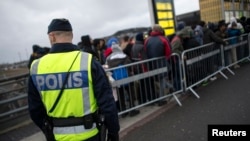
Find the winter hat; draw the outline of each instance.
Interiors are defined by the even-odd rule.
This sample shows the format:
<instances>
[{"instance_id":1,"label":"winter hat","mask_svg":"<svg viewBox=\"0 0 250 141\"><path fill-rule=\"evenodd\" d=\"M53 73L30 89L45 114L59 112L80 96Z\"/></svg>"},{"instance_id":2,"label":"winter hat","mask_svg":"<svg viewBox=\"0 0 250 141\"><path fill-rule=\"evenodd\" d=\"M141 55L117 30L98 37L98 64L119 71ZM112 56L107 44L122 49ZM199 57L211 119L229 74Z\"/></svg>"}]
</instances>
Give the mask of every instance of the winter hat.
<instances>
[{"instance_id":1,"label":"winter hat","mask_svg":"<svg viewBox=\"0 0 250 141\"><path fill-rule=\"evenodd\" d=\"M183 21L181 21L177 23L177 30L179 31L183 29L186 25L187 24Z\"/></svg>"},{"instance_id":2,"label":"winter hat","mask_svg":"<svg viewBox=\"0 0 250 141\"><path fill-rule=\"evenodd\" d=\"M136 41L142 41L143 43L144 40L143 33L138 33L137 35L136 33L135 39L136 37Z\"/></svg>"},{"instance_id":3,"label":"winter hat","mask_svg":"<svg viewBox=\"0 0 250 141\"><path fill-rule=\"evenodd\" d=\"M111 37L107 42L107 47L110 48L111 47L113 42L117 44L119 44L119 42L117 38L113 37Z\"/></svg>"},{"instance_id":4,"label":"winter hat","mask_svg":"<svg viewBox=\"0 0 250 141\"><path fill-rule=\"evenodd\" d=\"M83 46L91 46L91 37L88 35L84 35L82 36L81 37L81 41Z\"/></svg>"},{"instance_id":5,"label":"winter hat","mask_svg":"<svg viewBox=\"0 0 250 141\"><path fill-rule=\"evenodd\" d=\"M33 52L37 52L37 51L40 47L40 46L35 44L35 45L32 46Z\"/></svg>"},{"instance_id":6,"label":"winter hat","mask_svg":"<svg viewBox=\"0 0 250 141\"><path fill-rule=\"evenodd\" d=\"M61 18L63 19L53 19L48 27L48 32L46 33L49 33L53 31L72 31L72 28L70 23L67 19Z\"/></svg>"}]
</instances>

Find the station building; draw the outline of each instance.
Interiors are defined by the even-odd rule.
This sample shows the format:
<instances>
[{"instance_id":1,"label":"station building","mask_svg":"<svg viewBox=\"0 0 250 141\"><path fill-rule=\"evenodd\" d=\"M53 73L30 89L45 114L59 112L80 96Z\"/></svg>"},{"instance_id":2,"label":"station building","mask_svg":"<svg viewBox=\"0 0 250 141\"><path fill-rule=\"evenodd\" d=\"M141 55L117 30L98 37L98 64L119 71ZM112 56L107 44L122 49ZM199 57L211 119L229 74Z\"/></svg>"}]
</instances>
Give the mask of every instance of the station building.
<instances>
[{"instance_id":1,"label":"station building","mask_svg":"<svg viewBox=\"0 0 250 141\"><path fill-rule=\"evenodd\" d=\"M223 19L227 22L229 22L230 18L234 16L235 17L239 19L240 18L243 16L248 17L246 18L250 17L250 0L199 0L200 10L200 15L202 20L208 22L218 22L218 21Z\"/></svg>"}]
</instances>

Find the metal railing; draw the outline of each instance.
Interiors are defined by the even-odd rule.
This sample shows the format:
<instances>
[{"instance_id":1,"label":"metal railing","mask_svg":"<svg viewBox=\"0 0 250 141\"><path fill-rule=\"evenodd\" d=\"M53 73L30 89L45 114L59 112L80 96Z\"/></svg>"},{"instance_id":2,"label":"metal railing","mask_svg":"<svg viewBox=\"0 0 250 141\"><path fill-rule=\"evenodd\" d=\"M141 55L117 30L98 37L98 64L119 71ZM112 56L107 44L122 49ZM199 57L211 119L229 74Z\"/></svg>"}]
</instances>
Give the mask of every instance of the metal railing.
<instances>
[{"instance_id":1,"label":"metal railing","mask_svg":"<svg viewBox=\"0 0 250 141\"><path fill-rule=\"evenodd\" d=\"M241 36L229 38L225 40L229 43L228 45L224 46L213 43L207 44L202 46L187 50L182 53L182 64L184 75L184 89L185 91L189 90L199 99L199 95L195 92L193 88L202 83L207 81L210 77L211 78L217 74L221 74L225 79L229 79L228 78L223 72L223 70L227 70L231 73L234 74L234 72L229 68L239 63L246 60L249 60L249 55L250 55L249 51L250 45L250 34L245 34ZM229 52L233 54L235 54L231 56L229 56ZM239 54L238 56L237 58L237 54Z\"/></svg>"},{"instance_id":2,"label":"metal railing","mask_svg":"<svg viewBox=\"0 0 250 141\"><path fill-rule=\"evenodd\" d=\"M28 109L27 102L27 83L28 73L24 74L23 74L13 77L11 77L0 80L0 89L1 87L0 94L0 123L4 122L7 120L13 119L19 116L20 114L27 113L27 107Z\"/></svg>"},{"instance_id":3,"label":"metal railing","mask_svg":"<svg viewBox=\"0 0 250 141\"><path fill-rule=\"evenodd\" d=\"M221 74L224 78L229 79L222 71L227 70L234 74L234 73L231 69L232 66L246 60L249 60L250 54L250 34L227 39L228 42L233 39L237 39L239 41L234 44L230 44L224 47L223 46L219 46L213 43L187 50L182 53L181 57L176 54L172 54L171 58L167 61L164 57L145 60L109 69L106 69L107 74L111 74L116 69L126 68L128 70L129 76L125 78L111 82L114 94L116 93L117 99L117 104L120 109L119 114L123 114L147 105L169 98L173 97L180 106L182 105L177 95L185 91L190 90L195 96L199 98L199 95L192 89L217 74ZM18 76L4 79L5 80L0 80L0 123L19 116L19 114L27 113L27 78L29 74L23 74ZM227 61L226 62L225 57L228 52L233 52L236 48L237 60ZM242 48L243 50L243 57L242 54Z\"/></svg>"},{"instance_id":4,"label":"metal railing","mask_svg":"<svg viewBox=\"0 0 250 141\"><path fill-rule=\"evenodd\" d=\"M113 77L110 79L114 79L116 78L115 74L120 76L123 75L124 71L120 71L118 70L125 69L129 75L124 78L120 79L116 79L117 80L111 82L112 87L116 98L117 96L117 103L119 111L119 114L123 114L144 106L150 104L161 101L167 98L173 97L180 106L182 105L177 96L176 95L182 92L182 88L181 81L182 76L180 63L180 57L176 54L172 54L171 58L168 60L164 57L157 58L136 62L121 66L115 67L110 69L106 69L107 74L109 74L109 77ZM121 72L118 75L116 72L116 71Z\"/></svg>"}]
</instances>

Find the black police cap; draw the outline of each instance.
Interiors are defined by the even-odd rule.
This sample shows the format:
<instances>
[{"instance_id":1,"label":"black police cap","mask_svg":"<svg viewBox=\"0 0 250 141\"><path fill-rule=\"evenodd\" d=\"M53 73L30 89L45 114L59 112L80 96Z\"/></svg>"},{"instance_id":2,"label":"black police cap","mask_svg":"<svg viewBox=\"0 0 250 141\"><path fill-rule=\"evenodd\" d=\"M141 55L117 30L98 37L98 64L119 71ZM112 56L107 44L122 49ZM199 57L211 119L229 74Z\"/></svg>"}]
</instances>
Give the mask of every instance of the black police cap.
<instances>
[{"instance_id":1,"label":"black police cap","mask_svg":"<svg viewBox=\"0 0 250 141\"><path fill-rule=\"evenodd\" d=\"M53 31L72 31L72 27L70 23L67 19L61 18L63 19L53 19L48 27L48 33L52 32Z\"/></svg>"}]
</instances>

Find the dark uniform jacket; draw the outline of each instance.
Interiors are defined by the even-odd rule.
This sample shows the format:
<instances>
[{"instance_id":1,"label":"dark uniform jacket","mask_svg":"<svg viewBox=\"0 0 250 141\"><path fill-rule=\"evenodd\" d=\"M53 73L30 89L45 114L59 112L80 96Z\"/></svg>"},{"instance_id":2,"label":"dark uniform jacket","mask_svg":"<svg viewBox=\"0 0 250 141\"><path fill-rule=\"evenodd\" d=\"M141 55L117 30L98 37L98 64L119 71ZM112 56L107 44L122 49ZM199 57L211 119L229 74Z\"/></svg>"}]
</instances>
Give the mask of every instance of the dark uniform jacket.
<instances>
[{"instance_id":1,"label":"dark uniform jacket","mask_svg":"<svg viewBox=\"0 0 250 141\"><path fill-rule=\"evenodd\" d=\"M105 125L107 126L109 134L118 134L120 128L119 125L117 110L115 102L112 94L112 90L109 82L106 76L106 74L99 62L93 59L91 67L92 67L92 75L94 90L94 94L96 98L98 106L101 112L105 117ZM38 127L42 129L43 125L43 120L45 119L46 115L46 111L41 100L39 93L34 84L31 77L29 77L28 89L28 93L29 111L31 118L35 123ZM61 44L56 44L52 46L50 53L57 53L68 52L76 50L80 50L76 46L70 43L59 43Z\"/></svg>"}]
</instances>

